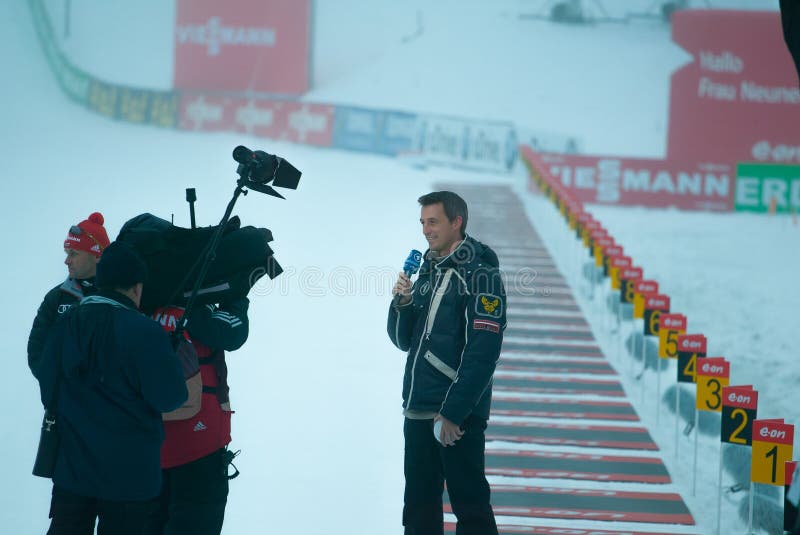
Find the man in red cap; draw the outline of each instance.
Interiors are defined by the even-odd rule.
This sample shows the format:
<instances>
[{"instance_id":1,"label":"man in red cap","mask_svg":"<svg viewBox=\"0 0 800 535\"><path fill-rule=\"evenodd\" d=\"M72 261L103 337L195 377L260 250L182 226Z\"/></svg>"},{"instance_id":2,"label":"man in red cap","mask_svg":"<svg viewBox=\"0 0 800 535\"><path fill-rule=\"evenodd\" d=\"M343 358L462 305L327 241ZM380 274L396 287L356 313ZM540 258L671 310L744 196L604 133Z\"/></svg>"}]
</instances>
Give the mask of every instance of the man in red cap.
<instances>
[{"instance_id":1,"label":"man in red cap","mask_svg":"<svg viewBox=\"0 0 800 535\"><path fill-rule=\"evenodd\" d=\"M85 220L70 228L63 245L66 256L64 263L68 266L68 279L48 292L38 310L28 339L28 364L33 371L36 367L45 343L48 331L58 318L84 297L96 293L94 281L97 265L104 249L110 244L104 225L104 219L101 213L95 211Z\"/></svg>"}]
</instances>

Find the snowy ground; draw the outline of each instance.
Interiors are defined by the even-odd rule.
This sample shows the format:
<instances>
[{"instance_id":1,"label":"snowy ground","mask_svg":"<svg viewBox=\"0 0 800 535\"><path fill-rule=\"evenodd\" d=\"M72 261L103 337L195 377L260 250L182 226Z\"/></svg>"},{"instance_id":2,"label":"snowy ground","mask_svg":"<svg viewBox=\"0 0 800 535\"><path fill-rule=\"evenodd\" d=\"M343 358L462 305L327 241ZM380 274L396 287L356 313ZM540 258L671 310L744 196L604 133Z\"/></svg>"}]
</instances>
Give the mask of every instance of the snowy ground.
<instances>
[{"instance_id":1,"label":"snowy ground","mask_svg":"<svg viewBox=\"0 0 800 535\"><path fill-rule=\"evenodd\" d=\"M2 394L8 416L0 432L1 450L10 464L0 484L0 521L6 533L43 533L46 526L50 483L30 476L41 412L36 385L25 364L25 343L32 318L44 292L65 277L60 246L67 228L97 209L105 213L111 237L128 217L146 211L187 224L184 187L198 187L200 223L209 225L219 218L235 183L231 149L240 143L282 154L305 172L299 189L282 202L254 194L240 200L237 211L245 221L273 229L275 250L287 273L273 286L265 284L253 291L251 340L230 358L232 393L236 410L233 447L243 449L238 465L243 474L232 484L225 533L400 533L402 437L399 401L403 356L385 338L385 310L392 278L409 248L422 246L415 198L437 181L501 181L523 190L524 176L498 178L439 168L411 169L394 160L244 138L238 135L174 132L111 122L72 104L59 91L42 58L23 1L0 6L0 28L8 45L0 49L4 78L0 152L5 176L0 185L0 207L7 236L2 336L7 342L7 385ZM588 150L640 156L662 155L666 116L666 67L682 57L669 49L665 28L560 28L541 22L479 16L486 7L465 12L462 27L445 17L463 14L450 2L429 10L426 35L405 45L396 43L363 63L357 74L330 78L309 98L489 118L506 118L578 134ZM690 328L708 335L712 351L732 360L732 383L752 383L761 394L759 415L796 421L798 400L795 334L800 326L792 308L800 296L796 280L800 231L788 218L597 208L593 211L673 300L673 308L688 315ZM716 503L709 490L716 479L716 458L702 464L697 499L691 500L691 462L672 462L672 422L665 411L655 427L655 399L649 395L637 408L665 452L665 460L705 533L712 533ZM543 200L532 197L528 208L557 259L568 267L573 255L560 222L554 220ZM578 67L544 52L564 35L581 61ZM484 46L506 46L477 67L472 60L479 47L474 35L487 35ZM653 85L645 91L628 92L618 79L645 79ZM622 61L601 61L598 42L604 42ZM632 400L638 403L639 383L625 379ZM638 60L635 77L622 66ZM717 443L700 444L713 457ZM661 65L656 72L640 71L653 62ZM682 456L692 446L681 444Z\"/></svg>"}]
</instances>

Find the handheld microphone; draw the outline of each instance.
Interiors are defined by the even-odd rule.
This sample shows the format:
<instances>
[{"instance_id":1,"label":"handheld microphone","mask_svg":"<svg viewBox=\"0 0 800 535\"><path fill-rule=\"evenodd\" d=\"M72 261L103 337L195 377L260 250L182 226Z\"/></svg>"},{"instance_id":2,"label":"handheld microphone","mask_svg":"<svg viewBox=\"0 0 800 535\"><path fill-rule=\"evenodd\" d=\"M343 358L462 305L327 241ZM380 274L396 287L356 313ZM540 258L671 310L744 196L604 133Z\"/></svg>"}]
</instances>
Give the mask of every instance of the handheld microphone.
<instances>
[{"instance_id":1,"label":"handheld microphone","mask_svg":"<svg viewBox=\"0 0 800 535\"><path fill-rule=\"evenodd\" d=\"M403 268L404 273L409 277L417 273L421 265L422 253L416 249L412 249L404 263ZM402 294L396 294L393 299L392 303L393 307L397 305L402 297Z\"/></svg>"}]
</instances>

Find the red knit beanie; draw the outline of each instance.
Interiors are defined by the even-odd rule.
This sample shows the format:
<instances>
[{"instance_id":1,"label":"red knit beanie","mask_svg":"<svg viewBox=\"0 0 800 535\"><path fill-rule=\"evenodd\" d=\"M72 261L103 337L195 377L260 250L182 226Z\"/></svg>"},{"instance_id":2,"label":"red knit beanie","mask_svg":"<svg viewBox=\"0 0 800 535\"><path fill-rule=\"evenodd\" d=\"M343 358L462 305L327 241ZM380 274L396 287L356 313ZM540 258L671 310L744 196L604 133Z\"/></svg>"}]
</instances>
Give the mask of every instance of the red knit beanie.
<instances>
[{"instance_id":1,"label":"red knit beanie","mask_svg":"<svg viewBox=\"0 0 800 535\"><path fill-rule=\"evenodd\" d=\"M71 228L62 246L66 249L74 249L84 251L99 257L110 242L106 232L103 226L104 222L104 218L100 212L94 212L88 218L77 225Z\"/></svg>"}]
</instances>

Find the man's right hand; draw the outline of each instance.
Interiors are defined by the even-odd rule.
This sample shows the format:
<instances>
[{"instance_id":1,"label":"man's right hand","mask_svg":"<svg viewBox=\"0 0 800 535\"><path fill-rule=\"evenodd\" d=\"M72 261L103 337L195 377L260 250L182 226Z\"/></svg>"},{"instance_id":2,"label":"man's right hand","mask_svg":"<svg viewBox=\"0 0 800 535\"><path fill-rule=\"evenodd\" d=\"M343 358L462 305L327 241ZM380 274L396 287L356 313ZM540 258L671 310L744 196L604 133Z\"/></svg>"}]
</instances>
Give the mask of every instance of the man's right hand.
<instances>
[{"instance_id":1,"label":"man's right hand","mask_svg":"<svg viewBox=\"0 0 800 535\"><path fill-rule=\"evenodd\" d=\"M396 283L391 294L401 296L398 304L402 306L408 304L411 300L411 282L408 276L404 272L400 272Z\"/></svg>"}]
</instances>

